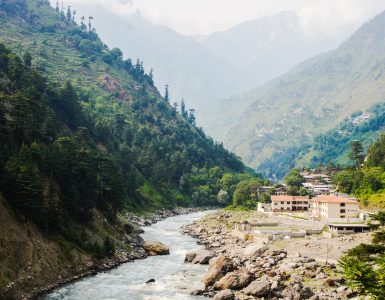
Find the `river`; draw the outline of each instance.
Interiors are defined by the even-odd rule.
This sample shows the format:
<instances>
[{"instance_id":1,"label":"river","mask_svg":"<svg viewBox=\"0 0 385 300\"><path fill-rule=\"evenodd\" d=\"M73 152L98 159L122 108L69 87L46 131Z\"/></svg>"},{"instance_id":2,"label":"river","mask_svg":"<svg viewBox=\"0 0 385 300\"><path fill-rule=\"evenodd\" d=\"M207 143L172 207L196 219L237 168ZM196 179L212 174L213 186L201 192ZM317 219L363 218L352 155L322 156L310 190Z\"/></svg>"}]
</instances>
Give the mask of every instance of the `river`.
<instances>
[{"instance_id":1,"label":"river","mask_svg":"<svg viewBox=\"0 0 385 300\"><path fill-rule=\"evenodd\" d=\"M190 296L190 292L203 288L202 278L207 270L207 266L188 264L184 263L185 253L199 248L195 239L182 234L181 230L181 226L190 223L203 217L207 212L199 212L191 214L172 217L159 222L149 227L145 227L145 233L142 235L145 240L162 242L169 246L170 250L170 255L164 256L158 256L123 264L115 269L104 272L91 277L88 277L55 290L42 299L46 300L62 299L75 300L149 300L188 300L197 299L197 296ZM155 279L155 283L145 284L150 279Z\"/></svg>"}]
</instances>

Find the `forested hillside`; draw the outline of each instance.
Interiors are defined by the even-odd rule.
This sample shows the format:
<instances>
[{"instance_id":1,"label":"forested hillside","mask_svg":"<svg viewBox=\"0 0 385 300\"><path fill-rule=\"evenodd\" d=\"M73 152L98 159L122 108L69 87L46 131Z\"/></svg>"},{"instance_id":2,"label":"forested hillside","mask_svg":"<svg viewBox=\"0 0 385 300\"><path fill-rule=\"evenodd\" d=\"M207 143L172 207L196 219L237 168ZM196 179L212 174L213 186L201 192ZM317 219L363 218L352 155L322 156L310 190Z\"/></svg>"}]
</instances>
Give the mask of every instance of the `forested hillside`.
<instances>
[{"instance_id":1,"label":"forested hillside","mask_svg":"<svg viewBox=\"0 0 385 300\"><path fill-rule=\"evenodd\" d=\"M349 167L342 171L336 174L334 180L340 192L352 194L361 200L361 204L371 209L385 209L385 135L382 135L379 140L372 144L369 148L367 152L359 147L352 151L356 157L355 167Z\"/></svg>"},{"instance_id":2,"label":"forested hillside","mask_svg":"<svg viewBox=\"0 0 385 300\"><path fill-rule=\"evenodd\" d=\"M385 32L384 28L385 20L384 12L362 26L356 33L336 50L313 58L303 63L285 75L239 97L233 98L225 103L233 102L239 105L248 107L238 123L230 130L225 144L242 157L246 163L269 175L277 174L281 176L281 162L286 160L293 161L302 148L311 144L316 136L324 133L333 128L356 111L365 111L375 104L383 101L383 96L385 92L385 75L384 71L385 47Z\"/></svg>"},{"instance_id":3,"label":"forested hillside","mask_svg":"<svg viewBox=\"0 0 385 300\"><path fill-rule=\"evenodd\" d=\"M123 215L125 211L148 211L177 206L198 206L217 205L219 191L227 188L230 194L239 180L252 175L236 175L247 171L240 160L204 134L203 130L196 127L194 114L183 106L180 111L170 105L167 93L163 98L154 86L152 76L144 72L142 61L124 60L120 49L110 49L101 41L92 25L92 18L78 25L73 20L73 11L69 10L65 12L51 8L46 0L8 0L0 2L0 181L1 228L11 230L0 230L0 297L20 298L20 294L52 284L64 274L78 274L92 260L112 255L115 247L129 249L122 242Z\"/></svg>"},{"instance_id":4,"label":"forested hillside","mask_svg":"<svg viewBox=\"0 0 385 300\"><path fill-rule=\"evenodd\" d=\"M314 167L323 164L331 163L336 164L346 165L350 163L349 155L351 142L356 140L362 143L366 150L369 146L377 140L384 131L385 121L385 103L375 105L365 112L356 112L333 129L324 134L319 135L315 138L311 148L307 149L297 160L297 166L301 167L305 166L310 167Z\"/></svg>"}]
</instances>

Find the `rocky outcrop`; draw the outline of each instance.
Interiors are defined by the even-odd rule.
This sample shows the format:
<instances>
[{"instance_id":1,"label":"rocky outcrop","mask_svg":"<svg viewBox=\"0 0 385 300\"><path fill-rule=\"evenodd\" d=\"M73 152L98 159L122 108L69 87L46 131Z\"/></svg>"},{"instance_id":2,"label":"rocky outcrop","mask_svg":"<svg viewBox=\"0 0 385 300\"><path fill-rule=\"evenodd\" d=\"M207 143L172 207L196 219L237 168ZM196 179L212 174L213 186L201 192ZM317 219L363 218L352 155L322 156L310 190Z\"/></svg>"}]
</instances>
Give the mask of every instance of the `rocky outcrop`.
<instances>
[{"instance_id":1,"label":"rocky outcrop","mask_svg":"<svg viewBox=\"0 0 385 300\"><path fill-rule=\"evenodd\" d=\"M226 273L233 270L234 268L233 264L230 258L223 256L221 256L217 258L210 264L208 271L205 276L204 279L204 283L206 287L210 286L214 284L223 277L224 277Z\"/></svg>"},{"instance_id":2,"label":"rocky outcrop","mask_svg":"<svg viewBox=\"0 0 385 300\"><path fill-rule=\"evenodd\" d=\"M214 288L217 289L229 289L233 290L240 289L245 287L250 283L253 278L253 274L249 272L250 271L245 268L241 268L233 272L228 273L218 281L214 284Z\"/></svg>"},{"instance_id":3,"label":"rocky outcrop","mask_svg":"<svg viewBox=\"0 0 385 300\"><path fill-rule=\"evenodd\" d=\"M165 255L169 255L170 253L169 248L165 245L163 243L157 242L146 241L143 245L143 249L146 250L149 256Z\"/></svg>"}]
</instances>

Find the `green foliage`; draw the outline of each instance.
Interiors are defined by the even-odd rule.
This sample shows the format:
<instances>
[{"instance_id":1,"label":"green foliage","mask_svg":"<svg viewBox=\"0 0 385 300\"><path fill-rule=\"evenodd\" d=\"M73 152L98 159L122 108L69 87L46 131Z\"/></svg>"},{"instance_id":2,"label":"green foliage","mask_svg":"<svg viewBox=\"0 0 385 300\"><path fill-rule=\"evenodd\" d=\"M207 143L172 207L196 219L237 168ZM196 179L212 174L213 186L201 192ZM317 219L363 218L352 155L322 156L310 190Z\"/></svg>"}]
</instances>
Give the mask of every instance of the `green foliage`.
<instances>
[{"instance_id":1,"label":"green foliage","mask_svg":"<svg viewBox=\"0 0 385 300\"><path fill-rule=\"evenodd\" d=\"M297 165L305 165L313 167L322 164L326 164L330 162L336 164L348 165L355 161L355 158L349 157L351 150L351 145L357 142L361 143L365 151L380 135L385 125L385 103L380 103L372 106L369 110L364 113L360 112L351 115L351 117L345 120L333 129L316 137L311 147L307 149L305 154L301 155L297 158ZM358 121L365 115L370 117L368 120ZM362 155L359 159L359 163L362 163Z\"/></svg>"},{"instance_id":2,"label":"green foliage","mask_svg":"<svg viewBox=\"0 0 385 300\"><path fill-rule=\"evenodd\" d=\"M107 236L104 241L103 244L103 252L104 256L110 257L114 255L115 251L115 246L112 240L109 236Z\"/></svg>"},{"instance_id":3,"label":"green foliage","mask_svg":"<svg viewBox=\"0 0 385 300\"><path fill-rule=\"evenodd\" d=\"M259 202L264 203L271 203L271 195L269 193L266 192L262 193L262 194L259 199Z\"/></svg>"},{"instance_id":4,"label":"green foliage","mask_svg":"<svg viewBox=\"0 0 385 300\"><path fill-rule=\"evenodd\" d=\"M380 226L373 236L372 244L362 244L352 249L348 250L346 255L340 260L340 266L342 267L344 276L347 280L351 287L356 288L361 295L369 296L374 299L385 299L385 236L384 224L385 224L384 212L380 212L372 217L373 219L380 222Z\"/></svg>"},{"instance_id":5,"label":"green foliage","mask_svg":"<svg viewBox=\"0 0 385 300\"><path fill-rule=\"evenodd\" d=\"M288 186L293 187L297 187L297 188L301 187L301 184L306 181L305 180L303 176L301 175L299 170L297 169L293 169L285 178L285 182Z\"/></svg>"},{"instance_id":6,"label":"green foliage","mask_svg":"<svg viewBox=\"0 0 385 300\"><path fill-rule=\"evenodd\" d=\"M259 188L261 187L262 183L260 179L249 179L247 180L241 181L237 186L234 192L233 197L233 206L242 206L250 208L255 208L258 201L258 196Z\"/></svg>"},{"instance_id":7,"label":"green foliage","mask_svg":"<svg viewBox=\"0 0 385 300\"><path fill-rule=\"evenodd\" d=\"M364 154L364 149L361 142L357 141L358 140L353 140L350 145L351 145L351 151L349 154L349 158L355 162L356 166L356 168L359 168L363 162L365 157Z\"/></svg>"}]
</instances>

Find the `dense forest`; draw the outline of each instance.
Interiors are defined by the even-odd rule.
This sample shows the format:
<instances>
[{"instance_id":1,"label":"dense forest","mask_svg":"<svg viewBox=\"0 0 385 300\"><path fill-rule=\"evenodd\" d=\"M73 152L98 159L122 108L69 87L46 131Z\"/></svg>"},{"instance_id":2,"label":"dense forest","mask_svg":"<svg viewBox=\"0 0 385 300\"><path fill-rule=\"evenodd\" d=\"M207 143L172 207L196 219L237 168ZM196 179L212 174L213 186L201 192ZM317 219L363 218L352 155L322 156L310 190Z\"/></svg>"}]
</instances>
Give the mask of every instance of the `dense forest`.
<instances>
[{"instance_id":1,"label":"dense forest","mask_svg":"<svg viewBox=\"0 0 385 300\"><path fill-rule=\"evenodd\" d=\"M173 205L197 206L218 204L217 195L221 188L220 180L225 174L245 171L245 167L237 157L205 135L202 129L196 127L193 111L187 111L183 103L180 112L168 103L168 88L165 97L161 97L154 88L151 74L145 74L142 63L131 64L131 60L124 60L119 49L109 50L98 38L90 19L87 27L82 20L79 26L75 23L70 8L65 14L57 9L57 27L39 28L44 31L55 31L58 26L65 26L67 38L80 50L85 58L82 63L86 65L88 61L102 61L118 70L141 87L134 97L123 99L118 95L99 94L95 91L85 90L67 81L61 85L45 78L35 63L35 59L28 51L20 58L1 44L1 136L2 142L1 155L2 191L13 206L46 228L52 230L60 225L59 219L65 220L68 215L84 223L93 217L91 212L94 207L100 208L112 222L120 209L157 209ZM1 4L2 13L38 22L39 18L22 12L28 11L25 1L17 1L14 5L6 1ZM49 5L44 1L38 1L39 5ZM120 85L117 79L114 85ZM126 93L123 87L120 93Z\"/></svg>"},{"instance_id":2,"label":"dense forest","mask_svg":"<svg viewBox=\"0 0 385 300\"><path fill-rule=\"evenodd\" d=\"M364 149L360 142L356 141L351 144L352 148L350 155L351 159L355 162L354 166L348 167L336 174L334 178L334 181L340 192L352 194L361 200L362 204L366 206L378 208L385 208L385 155L385 135L382 135L380 139L369 147L367 154L367 156Z\"/></svg>"},{"instance_id":3,"label":"dense forest","mask_svg":"<svg viewBox=\"0 0 385 300\"><path fill-rule=\"evenodd\" d=\"M99 38L92 24L93 17L79 17L79 24L75 22L76 12L70 9L51 8L47 0L5 0L0 3L0 204L5 206L20 224L35 224L44 235L55 241L69 254L72 248L97 258L112 254L113 244L120 243L112 226L121 226L125 211L143 212L178 206L203 206L226 205L231 203L236 186L240 181L253 178L255 174L244 166L240 159L205 134L195 123L194 109L187 109L182 101L180 105L169 103L169 88L161 95L154 86L151 72L146 74L142 62L123 58L123 53L117 48L109 49ZM12 264L5 261L0 270L0 288L19 276L23 268L11 270ZM7 240L10 246L18 237L7 231L4 236L0 235L0 242Z\"/></svg>"}]
</instances>

